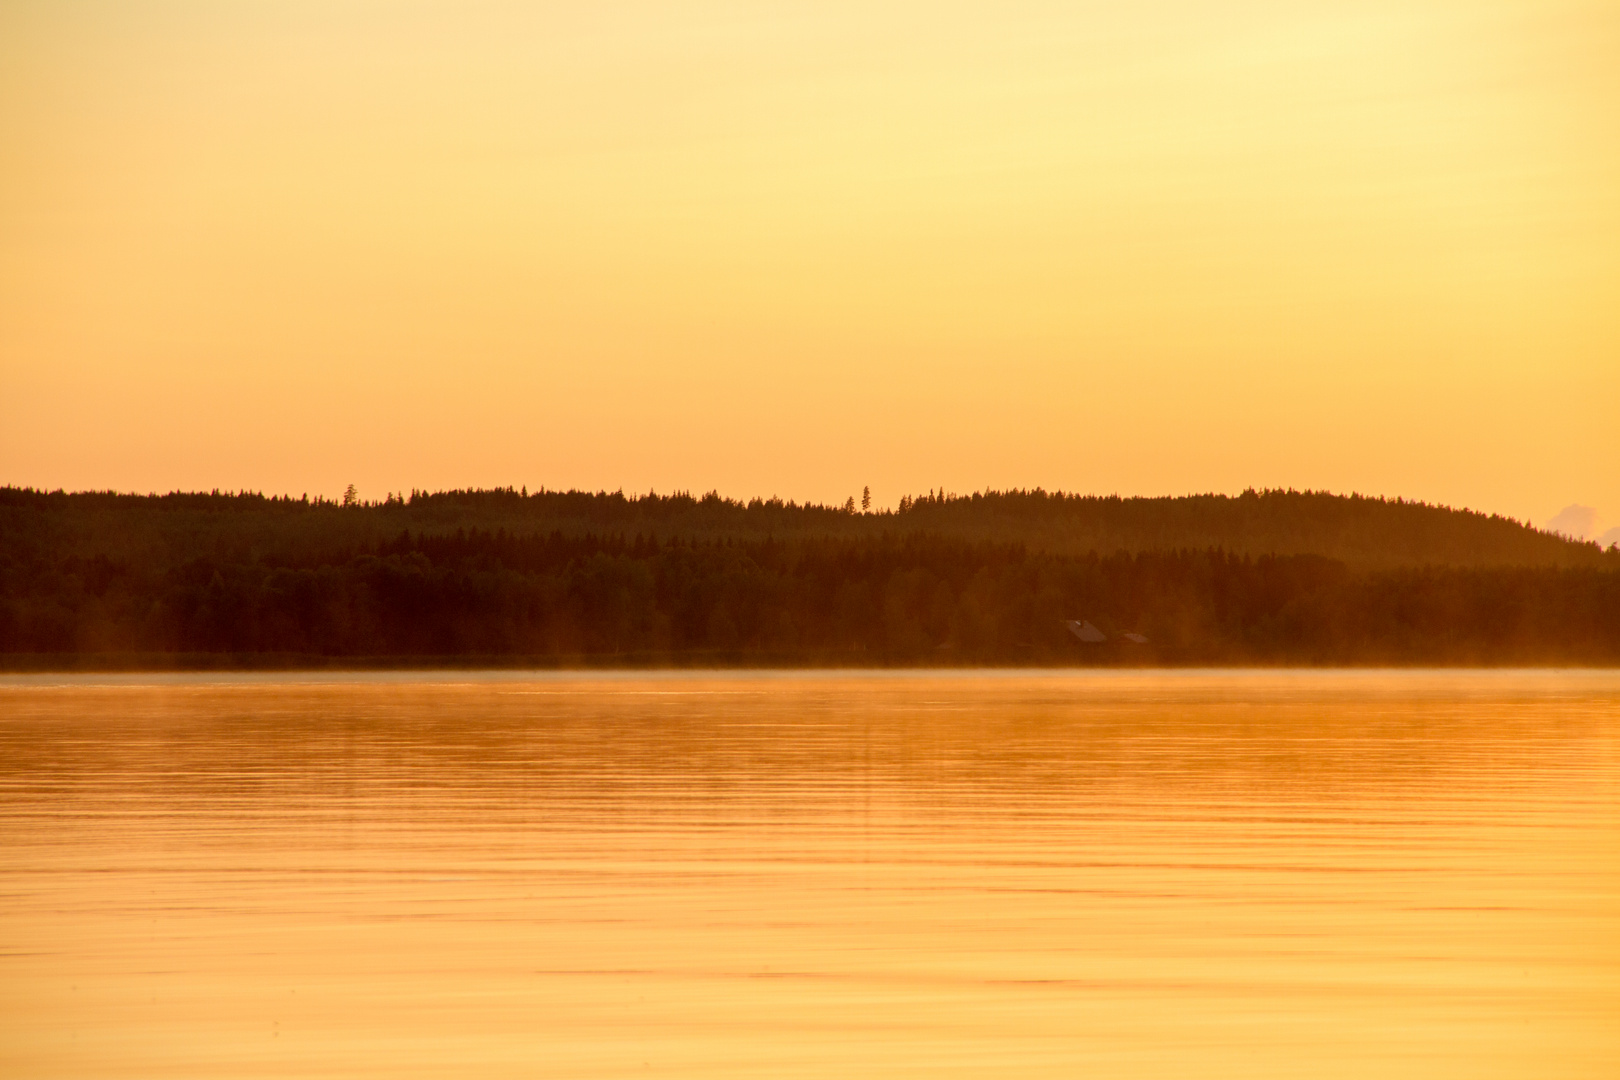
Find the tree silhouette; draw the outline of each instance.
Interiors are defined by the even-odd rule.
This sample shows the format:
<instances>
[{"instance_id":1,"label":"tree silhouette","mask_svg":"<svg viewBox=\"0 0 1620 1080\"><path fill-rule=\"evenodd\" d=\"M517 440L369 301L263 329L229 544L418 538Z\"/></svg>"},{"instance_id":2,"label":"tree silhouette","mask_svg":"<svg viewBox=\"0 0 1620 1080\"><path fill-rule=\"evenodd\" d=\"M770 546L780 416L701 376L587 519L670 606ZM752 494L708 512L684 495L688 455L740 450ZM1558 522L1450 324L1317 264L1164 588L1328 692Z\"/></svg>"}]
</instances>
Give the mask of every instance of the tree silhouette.
<instances>
[{"instance_id":1,"label":"tree silhouette","mask_svg":"<svg viewBox=\"0 0 1620 1080\"><path fill-rule=\"evenodd\" d=\"M343 501L204 493L151 496L0 489L0 655L4 663L95 664L94 655L163 666L245 665L372 657L400 664L507 657L535 663L854 664L1210 663L1369 664L1620 663L1620 557L1499 519L1402 502L1290 493L1155 500L1094 499L1026 493L902 499L900 513L855 514L853 498L834 506L702 496L500 490L422 494L365 503L350 484ZM1088 621L1106 641L1081 641L1065 620Z\"/></svg>"}]
</instances>

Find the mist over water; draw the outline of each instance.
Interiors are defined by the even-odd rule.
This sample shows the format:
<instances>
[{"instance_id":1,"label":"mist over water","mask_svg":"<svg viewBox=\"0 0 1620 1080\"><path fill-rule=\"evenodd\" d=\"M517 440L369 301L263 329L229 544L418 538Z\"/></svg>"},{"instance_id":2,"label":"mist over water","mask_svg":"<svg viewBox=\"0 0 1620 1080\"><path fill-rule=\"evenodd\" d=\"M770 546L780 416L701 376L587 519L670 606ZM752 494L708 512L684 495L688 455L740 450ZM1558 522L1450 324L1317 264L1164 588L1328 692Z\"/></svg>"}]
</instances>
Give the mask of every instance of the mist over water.
<instances>
[{"instance_id":1,"label":"mist over water","mask_svg":"<svg viewBox=\"0 0 1620 1080\"><path fill-rule=\"evenodd\" d=\"M1620 673L933 673L10 677L0 684L0 1074L20 1077L423 1076L1600 1077L1620 1058Z\"/></svg>"}]
</instances>

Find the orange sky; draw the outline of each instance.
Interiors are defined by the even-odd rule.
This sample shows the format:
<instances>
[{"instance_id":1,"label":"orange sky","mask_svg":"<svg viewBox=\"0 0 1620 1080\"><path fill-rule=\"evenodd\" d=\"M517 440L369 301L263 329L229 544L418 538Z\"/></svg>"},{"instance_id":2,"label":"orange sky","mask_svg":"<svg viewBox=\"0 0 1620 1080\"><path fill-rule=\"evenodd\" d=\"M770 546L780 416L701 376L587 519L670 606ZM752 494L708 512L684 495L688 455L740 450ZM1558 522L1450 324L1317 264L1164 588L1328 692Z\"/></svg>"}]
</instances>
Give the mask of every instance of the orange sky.
<instances>
[{"instance_id":1,"label":"orange sky","mask_svg":"<svg viewBox=\"0 0 1620 1080\"><path fill-rule=\"evenodd\" d=\"M706 490L840 501L869 483L880 504L919 490L1043 485L1087 492L1166 493L1285 486L1398 494L1536 518L1581 501L1620 523L1620 6L1569 0L993 2L509 2L12 0L0 8L0 482L68 488L247 488L296 493L480 485Z\"/></svg>"}]
</instances>

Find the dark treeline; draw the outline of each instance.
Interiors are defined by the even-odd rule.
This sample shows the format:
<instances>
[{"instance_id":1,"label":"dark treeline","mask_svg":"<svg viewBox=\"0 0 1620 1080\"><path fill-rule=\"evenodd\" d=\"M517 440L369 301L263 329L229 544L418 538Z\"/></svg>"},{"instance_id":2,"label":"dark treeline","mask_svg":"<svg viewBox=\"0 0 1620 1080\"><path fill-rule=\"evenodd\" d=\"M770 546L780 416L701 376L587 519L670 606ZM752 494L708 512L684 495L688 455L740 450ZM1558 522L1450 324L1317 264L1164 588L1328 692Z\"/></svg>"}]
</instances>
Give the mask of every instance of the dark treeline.
<instances>
[{"instance_id":1,"label":"dark treeline","mask_svg":"<svg viewBox=\"0 0 1620 1080\"><path fill-rule=\"evenodd\" d=\"M691 539L879 538L885 535L923 533L978 542L1019 543L1032 552L1073 555L1217 548L1240 554L1316 554L1358 567L1530 565L1611 566L1594 544L1575 543L1508 518L1410 501L1291 491L1157 498L1074 495L1040 490L906 497L897 508L855 514L838 507L771 499L731 500L718 495L598 493L512 490L414 492L350 506L319 499L268 497L251 493L177 493L148 496L108 493L64 493L0 487L0 545L47 543L144 563L183 558L199 549L245 552L328 552L345 544L378 543L401 533L443 533L462 528L523 534L642 535Z\"/></svg>"},{"instance_id":2,"label":"dark treeline","mask_svg":"<svg viewBox=\"0 0 1620 1080\"><path fill-rule=\"evenodd\" d=\"M0 649L12 664L131 660L144 663L426 662L872 664L1270 663L1333 664L1615 663L1620 660L1620 553L1601 553L1495 519L1459 515L1464 529L1505 525L1573 552L1522 565L1407 563L1388 557L1357 562L1315 553L1258 554L1211 545L1075 553L1017 539L987 539L947 528L952 499L917 500L900 513L862 515L831 508L762 503L761 510L800 520L777 534L723 526L754 511L751 504L610 496L495 493L425 497L362 507L243 496L58 495L0 490ZM519 514L546 497L577 500L569 519L661 512L686 524L677 530L539 529ZM1255 495L1261 517L1289 504L1311 509L1331 496ZM1083 644L1064 623L1087 619L1109 637L1104 644ZM467 524L492 508L513 510L513 527ZM1376 515L1414 505L1343 500ZM1059 497L1020 495L1012 505L1060 506ZM955 499L957 514L996 502ZM719 515L721 526L695 528L703 513ZM1120 637L1127 630L1147 637L1144 645Z\"/></svg>"}]
</instances>

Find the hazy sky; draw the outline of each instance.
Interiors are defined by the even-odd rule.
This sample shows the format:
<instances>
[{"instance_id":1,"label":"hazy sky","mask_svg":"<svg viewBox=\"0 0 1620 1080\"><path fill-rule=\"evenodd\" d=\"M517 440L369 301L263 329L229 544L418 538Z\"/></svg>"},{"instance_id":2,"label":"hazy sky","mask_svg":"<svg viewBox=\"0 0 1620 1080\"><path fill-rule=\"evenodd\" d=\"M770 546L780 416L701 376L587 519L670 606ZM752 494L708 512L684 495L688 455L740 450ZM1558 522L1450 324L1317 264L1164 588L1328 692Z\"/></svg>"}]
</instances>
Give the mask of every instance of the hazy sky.
<instances>
[{"instance_id":1,"label":"hazy sky","mask_svg":"<svg viewBox=\"0 0 1620 1080\"><path fill-rule=\"evenodd\" d=\"M297 493L480 485L707 490L841 501L868 483L882 504L919 490L1022 486L1149 494L1289 486L1404 495L1543 519L1575 501L1620 518L1620 3L1564 0L1146 0L1142 2L481 2L10 0L0 6L0 482L67 488L245 488Z\"/></svg>"}]
</instances>

